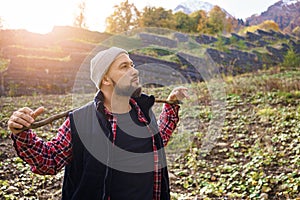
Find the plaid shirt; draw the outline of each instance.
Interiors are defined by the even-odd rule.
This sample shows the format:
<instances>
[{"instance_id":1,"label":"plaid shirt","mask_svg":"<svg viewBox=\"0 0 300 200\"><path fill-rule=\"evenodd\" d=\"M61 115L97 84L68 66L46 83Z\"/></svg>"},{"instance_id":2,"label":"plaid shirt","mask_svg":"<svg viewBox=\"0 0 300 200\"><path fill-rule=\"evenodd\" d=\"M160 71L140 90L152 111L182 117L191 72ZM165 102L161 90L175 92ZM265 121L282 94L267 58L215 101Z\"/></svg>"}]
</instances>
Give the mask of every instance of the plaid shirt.
<instances>
[{"instance_id":1,"label":"plaid shirt","mask_svg":"<svg viewBox=\"0 0 300 200\"><path fill-rule=\"evenodd\" d=\"M11 134L13 140L13 144L19 157L31 165L31 170L35 173L44 175L49 174L53 175L57 173L72 160L72 150L71 135L70 120L68 117L59 129L57 135L50 141L45 142L40 138L31 130L25 131L18 134L17 135ZM164 146L166 146L179 120L178 115L179 105L174 105L164 104L162 112L160 115L158 124L161 137L162 137ZM153 200L160 200L161 176L161 170L159 164L157 148L154 141L154 135L148 126L149 131L152 135L154 158L154 177ZM117 124L116 118L111 113L106 110L105 112L111 125L113 134L113 142L117 136L116 134ZM135 100L131 99L131 101L137 111L139 121L140 121L146 124L148 123L141 110Z\"/></svg>"}]
</instances>

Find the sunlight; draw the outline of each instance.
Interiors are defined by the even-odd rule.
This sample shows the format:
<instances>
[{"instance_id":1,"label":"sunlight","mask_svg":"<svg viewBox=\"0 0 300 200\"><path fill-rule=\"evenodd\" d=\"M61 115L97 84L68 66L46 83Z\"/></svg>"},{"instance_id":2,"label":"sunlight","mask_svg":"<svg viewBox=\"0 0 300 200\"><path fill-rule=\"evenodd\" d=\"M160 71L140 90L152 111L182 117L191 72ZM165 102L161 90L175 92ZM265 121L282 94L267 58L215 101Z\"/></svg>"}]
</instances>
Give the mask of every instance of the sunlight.
<instances>
[{"instance_id":1,"label":"sunlight","mask_svg":"<svg viewBox=\"0 0 300 200\"><path fill-rule=\"evenodd\" d=\"M79 0L67 1L61 1L57 0L49 1L45 1L29 0L25 1L11 0L6 2L5 8L0 9L1 16L3 16L4 24L10 29L25 29L31 32L41 33L45 33L50 32L55 25L72 25L74 19L75 13L77 9Z\"/></svg>"},{"instance_id":2,"label":"sunlight","mask_svg":"<svg viewBox=\"0 0 300 200\"><path fill-rule=\"evenodd\" d=\"M24 29L28 31L33 32L44 34L45 33L51 32L54 26L72 26L75 18L79 11L77 6L84 0L71 0L65 1L55 0L49 1L29 0L25 1L13 0L5 2L4 7L0 1L0 16L3 20L3 24L5 29ZM85 0L86 4L85 14L86 16L86 23L89 30L102 32L105 31L105 20L113 11L113 6L119 4L121 0L113 0L104 4L102 2L95 0Z\"/></svg>"}]
</instances>

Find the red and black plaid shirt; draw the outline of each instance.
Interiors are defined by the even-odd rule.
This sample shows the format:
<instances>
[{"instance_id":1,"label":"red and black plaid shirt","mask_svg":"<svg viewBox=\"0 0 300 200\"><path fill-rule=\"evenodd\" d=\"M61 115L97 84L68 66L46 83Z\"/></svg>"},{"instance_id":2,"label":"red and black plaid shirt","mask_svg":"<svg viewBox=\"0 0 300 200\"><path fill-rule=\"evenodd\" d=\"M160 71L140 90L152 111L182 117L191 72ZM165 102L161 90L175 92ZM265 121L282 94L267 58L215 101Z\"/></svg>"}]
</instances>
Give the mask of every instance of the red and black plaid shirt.
<instances>
[{"instance_id":1,"label":"red and black plaid shirt","mask_svg":"<svg viewBox=\"0 0 300 200\"><path fill-rule=\"evenodd\" d=\"M72 150L71 135L70 120L68 117L59 129L57 135L50 141L44 141L40 138L31 130L22 132L16 135L12 134L13 143L18 155L31 166L31 170L35 173L44 175L49 174L53 175L59 172L63 167L69 163L72 158ZM178 115L179 105L174 105L164 104L162 112L159 117L159 131L162 138L164 146L166 146L179 120ZM152 137L154 157L154 181L153 200L160 200L161 176L161 172L159 164L157 148L155 145L153 132ZM117 138L116 131L117 126L115 117L110 112L106 111L106 114L111 125L113 134L113 139ZM147 120L135 100L131 99L131 101L137 111L139 121L147 124ZM151 132L150 127L149 130Z\"/></svg>"}]
</instances>

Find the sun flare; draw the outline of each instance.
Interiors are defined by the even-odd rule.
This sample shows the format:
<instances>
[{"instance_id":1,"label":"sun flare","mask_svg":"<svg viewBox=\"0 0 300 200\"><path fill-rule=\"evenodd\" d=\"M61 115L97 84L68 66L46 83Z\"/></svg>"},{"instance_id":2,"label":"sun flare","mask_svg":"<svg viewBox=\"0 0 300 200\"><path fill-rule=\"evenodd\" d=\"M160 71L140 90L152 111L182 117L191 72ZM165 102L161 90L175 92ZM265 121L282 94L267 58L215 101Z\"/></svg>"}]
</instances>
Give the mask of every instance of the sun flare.
<instances>
[{"instance_id":1,"label":"sun flare","mask_svg":"<svg viewBox=\"0 0 300 200\"><path fill-rule=\"evenodd\" d=\"M1 10L1 15L3 15L4 26L5 25L10 29L25 29L32 32L42 33L46 33L52 30L53 26L58 25L69 25L72 23L74 12L76 9L76 1L57 1L59 0L48 1L26 0L28 1L9 0L5 5L5 9Z\"/></svg>"},{"instance_id":2,"label":"sun flare","mask_svg":"<svg viewBox=\"0 0 300 200\"><path fill-rule=\"evenodd\" d=\"M11 0L3 2L0 1L0 13L1 23L4 29L24 29L31 32L42 33L42 34L51 32L54 26L72 26L76 17L79 12L79 4L85 1L86 5L85 11L86 23L88 30L103 32L105 30L105 21L107 17L113 13L114 6L120 4L121 0L111 0L108 2L103 3L103 1L95 0L43 0L44 1L36 0L28 0L24 1L18 0Z\"/></svg>"}]
</instances>

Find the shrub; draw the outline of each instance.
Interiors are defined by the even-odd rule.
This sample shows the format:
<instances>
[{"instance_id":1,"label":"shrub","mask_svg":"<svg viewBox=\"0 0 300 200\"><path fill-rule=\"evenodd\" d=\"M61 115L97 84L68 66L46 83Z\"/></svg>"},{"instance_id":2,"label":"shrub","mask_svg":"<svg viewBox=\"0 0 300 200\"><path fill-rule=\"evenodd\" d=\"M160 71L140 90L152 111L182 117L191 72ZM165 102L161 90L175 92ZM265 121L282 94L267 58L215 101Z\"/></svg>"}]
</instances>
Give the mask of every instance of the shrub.
<instances>
[{"instance_id":1,"label":"shrub","mask_svg":"<svg viewBox=\"0 0 300 200\"><path fill-rule=\"evenodd\" d=\"M300 65L300 56L295 52L293 48L290 48L287 52L285 56L284 57L283 66L287 68L298 68Z\"/></svg>"}]
</instances>

